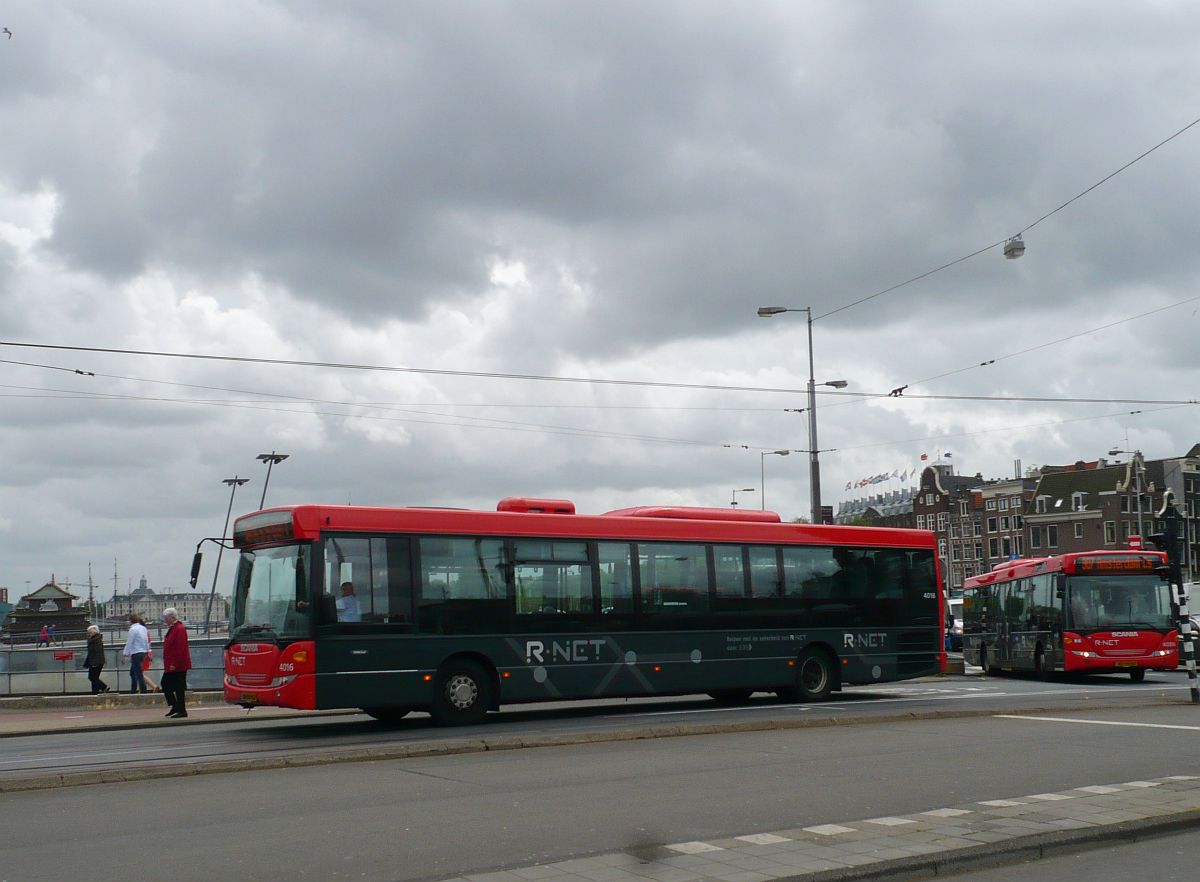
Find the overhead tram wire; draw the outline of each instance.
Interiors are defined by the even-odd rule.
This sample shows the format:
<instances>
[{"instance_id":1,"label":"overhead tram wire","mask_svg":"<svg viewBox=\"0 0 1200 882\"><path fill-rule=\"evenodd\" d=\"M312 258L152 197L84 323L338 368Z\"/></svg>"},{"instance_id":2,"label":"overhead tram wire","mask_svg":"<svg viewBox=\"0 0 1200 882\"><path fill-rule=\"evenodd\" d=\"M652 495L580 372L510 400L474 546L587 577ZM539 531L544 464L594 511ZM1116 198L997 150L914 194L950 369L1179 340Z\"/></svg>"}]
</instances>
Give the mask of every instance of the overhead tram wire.
<instances>
[{"instance_id":1,"label":"overhead tram wire","mask_svg":"<svg viewBox=\"0 0 1200 882\"><path fill-rule=\"evenodd\" d=\"M1102 185L1193 127L1200 123L1200 116L1122 166L1024 227L1014 234L975 250L963 256L884 289L819 315L811 317L813 322L823 319L880 297L968 260L1004 244L1015 236L1022 235Z\"/></svg>"},{"instance_id":2,"label":"overhead tram wire","mask_svg":"<svg viewBox=\"0 0 1200 882\"><path fill-rule=\"evenodd\" d=\"M941 373L919 380L910 381L897 388L906 390L911 387L917 386L947 377L991 366L999 362L1008 360L1059 344L1118 326L1200 300L1200 294L1177 302L1153 309L1100 326L1032 346L1025 349L1002 355L977 363ZM842 407L862 402L858 401L848 401L838 404L826 405L826 408ZM919 395L905 393L894 396L889 393L889 397L920 399Z\"/></svg>"}]
</instances>

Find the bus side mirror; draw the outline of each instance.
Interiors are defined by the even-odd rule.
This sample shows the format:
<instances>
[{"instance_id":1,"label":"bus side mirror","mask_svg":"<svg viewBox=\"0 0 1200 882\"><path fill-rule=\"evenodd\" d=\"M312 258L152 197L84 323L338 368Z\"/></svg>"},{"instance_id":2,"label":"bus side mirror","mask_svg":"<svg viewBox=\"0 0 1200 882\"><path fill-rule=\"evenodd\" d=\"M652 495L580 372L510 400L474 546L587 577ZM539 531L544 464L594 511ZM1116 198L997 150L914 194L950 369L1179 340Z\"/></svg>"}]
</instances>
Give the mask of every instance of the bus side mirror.
<instances>
[{"instance_id":1,"label":"bus side mirror","mask_svg":"<svg viewBox=\"0 0 1200 882\"><path fill-rule=\"evenodd\" d=\"M194 555L191 567L190 580L190 584L193 589L196 587L201 565L202 557L202 553L198 550Z\"/></svg>"}]
</instances>

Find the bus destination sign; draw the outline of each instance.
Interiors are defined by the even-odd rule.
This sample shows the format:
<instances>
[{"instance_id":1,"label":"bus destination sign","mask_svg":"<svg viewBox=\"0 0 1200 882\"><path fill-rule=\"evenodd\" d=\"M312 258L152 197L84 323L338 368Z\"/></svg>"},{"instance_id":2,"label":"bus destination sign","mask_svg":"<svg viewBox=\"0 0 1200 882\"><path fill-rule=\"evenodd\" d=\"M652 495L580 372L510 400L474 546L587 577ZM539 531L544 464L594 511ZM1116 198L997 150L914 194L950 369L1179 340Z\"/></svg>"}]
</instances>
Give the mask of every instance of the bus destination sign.
<instances>
[{"instance_id":1,"label":"bus destination sign","mask_svg":"<svg viewBox=\"0 0 1200 882\"><path fill-rule=\"evenodd\" d=\"M1154 557L1141 555L1106 555L1104 556L1082 556L1076 559L1076 572L1081 573L1108 572L1151 573L1160 562Z\"/></svg>"}]
</instances>

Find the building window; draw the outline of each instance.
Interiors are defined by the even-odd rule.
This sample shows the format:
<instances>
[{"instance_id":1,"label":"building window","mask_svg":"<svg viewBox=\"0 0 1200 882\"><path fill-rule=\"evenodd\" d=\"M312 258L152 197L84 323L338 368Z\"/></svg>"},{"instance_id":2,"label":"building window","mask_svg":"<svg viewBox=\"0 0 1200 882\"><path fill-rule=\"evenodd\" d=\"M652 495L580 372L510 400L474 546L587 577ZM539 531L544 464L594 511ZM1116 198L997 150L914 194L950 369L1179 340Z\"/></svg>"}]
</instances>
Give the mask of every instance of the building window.
<instances>
[{"instance_id":1,"label":"building window","mask_svg":"<svg viewBox=\"0 0 1200 882\"><path fill-rule=\"evenodd\" d=\"M993 538L988 540L989 558L996 559L999 555L999 544L997 539Z\"/></svg>"},{"instance_id":2,"label":"building window","mask_svg":"<svg viewBox=\"0 0 1200 882\"><path fill-rule=\"evenodd\" d=\"M1120 513L1129 513L1130 510L1129 505L1129 496L1120 496Z\"/></svg>"},{"instance_id":3,"label":"building window","mask_svg":"<svg viewBox=\"0 0 1200 882\"><path fill-rule=\"evenodd\" d=\"M993 533L997 532L997 517L991 517L987 519L987 533Z\"/></svg>"},{"instance_id":4,"label":"building window","mask_svg":"<svg viewBox=\"0 0 1200 882\"><path fill-rule=\"evenodd\" d=\"M998 501L998 509L1002 511L1008 510L1009 504L1009 500L1006 498L1000 498Z\"/></svg>"},{"instance_id":5,"label":"building window","mask_svg":"<svg viewBox=\"0 0 1200 882\"><path fill-rule=\"evenodd\" d=\"M1020 515L1014 515L1013 518L1013 523L1014 529L1020 530L1023 526L1023 517Z\"/></svg>"},{"instance_id":6,"label":"building window","mask_svg":"<svg viewBox=\"0 0 1200 882\"><path fill-rule=\"evenodd\" d=\"M957 561L961 560L961 548L957 545L953 545L951 548L951 557L953 561Z\"/></svg>"},{"instance_id":7,"label":"building window","mask_svg":"<svg viewBox=\"0 0 1200 882\"><path fill-rule=\"evenodd\" d=\"M937 515L937 528L938 532L945 532L947 527L948 512L939 512Z\"/></svg>"},{"instance_id":8,"label":"building window","mask_svg":"<svg viewBox=\"0 0 1200 882\"><path fill-rule=\"evenodd\" d=\"M1010 528L1010 519L1007 515L1000 518L1000 527L1001 531L1008 531Z\"/></svg>"},{"instance_id":9,"label":"building window","mask_svg":"<svg viewBox=\"0 0 1200 882\"><path fill-rule=\"evenodd\" d=\"M965 517L969 514L967 501L963 500L959 504L959 511L961 517Z\"/></svg>"},{"instance_id":10,"label":"building window","mask_svg":"<svg viewBox=\"0 0 1200 882\"><path fill-rule=\"evenodd\" d=\"M975 543L975 560L983 560L982 543Z\"/></svg>"},{"instance_id":11,"label":"building window","mask_svg":"<svg viewBox=\"0 0 1200 882\"><path fill-rule=\"evenodd\" d=\"M917 529L925 529L925 516L922 514L916 514L916 521Z\"/></svg>"},{"instance_id":12,"label":"building window","mask_svg":"<svg viewBox=\"0 0 1200 882\"><path fill-rule=\"evenodd\" d=\"M1076 522L1073 524L1074 530L1074 537L1077 539L1082 539L1084 534L1084 526L1082 522Z\"/></svg>"},{"instance_id":13,"label":"building window","mask_svg":"<svg viewBox=\"0 0 1200 882\"><path fill-rule=\"evenodd\" d=\"M1047 505L1049 497L1045 496L1038 496L1035 501L1035 509L1036 513L1047 513Z\"/></svg>"},{"instance_id":14,"label":"building window","mask_svg":"<svg viewBox=\"0 0 1200 882\"><path fill-rule=\"evenodd\" d=\"M982 525L980 521L976 520L973 524L973 535L976 537L982 537Z\"/></svg>"},{"instance_id":15,"label":"building window","mask_svg":"<svg viewBox=\"0 0 1200 882\"><path fill-rule=\"evenodd\" d=\"M1042 528L1039 526L1030 526L1030 533L1031 549L1040 549L1042 546Z\"/></svg>"},{"instance_id":16,"label":"building window","mask_svg":"<svg viewBox=\"0 0 1200 882\"><path fill-rule=\"evenodd\" d=\"M1001 550L1003 558L1008 559L1012 557L1012 549L1011 538L1007 536L1001 538Z\"/></svg>"},{"instance_id":17,"label":"building window","mask_svg":"<svg viewBox=\"0 0 1200 882\"><path fill-rule=\"evenodd\" d=\"M1105 521L1105 544L1116 544L1116 523L1112 521Z\"/></svg>"},{"instance_id":18,"label":"building window","mask_svg":"<svg viewBox=\"0 0 1200 882\"><path fill-rule=\"evenodd\" d=\"M1019 534L1014 537L1014 542L1015 552L1018 557L1023 557L1023 537Z\"/></svg>"},{"instance_id":19,"label":"building window","mask_svg":"<svg viewBox=\"0 0 1200 882\"><path fill-rule=\"evenodd\" d=\"M996 499L987 499L985 503L985 509L990 511L996 509Z\"/></svg>"},{"instance_id":20,"label":"building window","mask_svg":"<svg viewBox=\"0 0 1200 882\"><path fill-rule=\"evenodd\" d=\"M1058 547L1058 530L1057 525L1047 525L1046 531L1047 547L1054 548Z\"/></svg>"},{"instance_id":21,"label":"building window","mask_svg":"<svg viewBox=\"0 0 1200 882\"><path fill-rule=\"evenodd\" d=\"M946 539L938 539L938 552L940 557L944 558L946 555Z\"/></svg>"},{"instance_id":22,"label":"building window","mask_svg":"<svg viewBox=\"0 0 1200 882\"><path fill-rule=\"evenodd\" d=\"M959 528L957 524L951 523L949 527L949 534L950 538L954 539L959 538Z\"/></svg>"}]
</instances>

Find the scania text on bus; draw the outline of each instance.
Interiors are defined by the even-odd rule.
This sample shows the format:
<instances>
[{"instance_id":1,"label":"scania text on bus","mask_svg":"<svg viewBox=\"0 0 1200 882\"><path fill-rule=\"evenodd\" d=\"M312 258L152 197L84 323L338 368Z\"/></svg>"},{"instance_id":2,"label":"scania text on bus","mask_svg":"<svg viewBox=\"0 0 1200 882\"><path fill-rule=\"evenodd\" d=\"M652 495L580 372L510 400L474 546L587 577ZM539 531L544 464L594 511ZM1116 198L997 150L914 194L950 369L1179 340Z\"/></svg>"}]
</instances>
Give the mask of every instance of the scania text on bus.
<instances>
[{"instance_id":1,"label":"scania text on bus","mask_svg":"<svg viewBox=\"0 0 1200 882\"><path fill-rule=\"evenodd\" d=\"M983 667L986 674L998 670L1031 671L1039 674L1128 672L1134 681L1142 681L1147 670L1173 670L1178 664L1177 629L1172 617L1170 587L1156 572L1167 560L1160 552L1131 550L1121 551L1108 550L1013 561L997 565L992 571L966 580L964 587L964 661Z\"/></svg>"},{"instance_id":2,"label":"scania text on bus","mask_svg":"<svg viewBox=\"0 0 1200 882\"><path fill-rule=\"evenodd\" d=\"M428 711L439 724L475 723L503 703L607 697L706 693L723 702L740 701L761 690L800 700L821 700L844 685L885 682L937 673L944 669L942 601L933 534L926 531L782 523L775 512L645 506L594 516L577 515L568 501L509 498L492 511L303 505L266 510L237 519L232 538L241 555L235 581L230 641L225 652L225 701L308 709L361 708L378 719L395 720L414 710Z\"/></svg>"}]
</instances>

